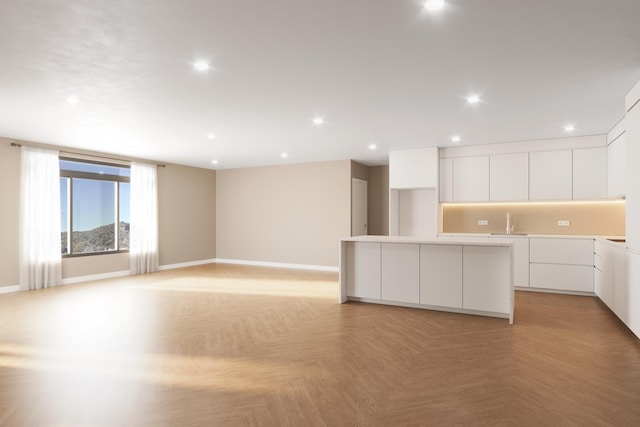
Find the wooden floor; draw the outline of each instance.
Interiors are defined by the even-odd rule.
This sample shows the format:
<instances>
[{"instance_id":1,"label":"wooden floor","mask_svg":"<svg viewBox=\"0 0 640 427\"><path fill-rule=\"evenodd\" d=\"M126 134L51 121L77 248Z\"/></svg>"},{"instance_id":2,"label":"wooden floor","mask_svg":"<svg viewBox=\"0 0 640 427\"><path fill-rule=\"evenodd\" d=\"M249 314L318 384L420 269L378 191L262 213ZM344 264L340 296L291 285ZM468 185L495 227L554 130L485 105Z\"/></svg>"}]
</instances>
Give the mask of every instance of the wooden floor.
<instances>
[{"instance_id":1,"label":"wooden floor","mask_svg":"<svg viewBox=\"0 0 640 427\"><path fill-rule=\"evenodd\" d=\"M0 426L74 427L101 426L488 426L640 426L640 342L595 298L521 292L516 293L515 325L509 326L507 320L356 303L337 304L337 275L221 265L205 266L31 292L0 295Z\"/></svg>"}]
</instances>

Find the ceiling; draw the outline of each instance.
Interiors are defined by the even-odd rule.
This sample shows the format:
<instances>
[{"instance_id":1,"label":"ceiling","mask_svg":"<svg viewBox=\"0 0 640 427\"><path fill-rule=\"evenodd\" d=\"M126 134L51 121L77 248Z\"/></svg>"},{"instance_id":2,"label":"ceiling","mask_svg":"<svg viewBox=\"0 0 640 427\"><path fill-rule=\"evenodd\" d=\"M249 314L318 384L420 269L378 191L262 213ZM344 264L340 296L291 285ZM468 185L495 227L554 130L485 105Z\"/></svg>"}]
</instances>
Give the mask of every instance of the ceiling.
<instances>
[{"instance_id":1,"label":"ceiling","mask_svg":"<svg viewBox=\"0 0 640 427\"><path fill-rule=\"evenodd\" d=\"M0 0L0 136L207 168L219 169L352 158L367 164L386 164L389 150L451 145L450 136L461 135L461 145L519 141L607 133L624 114L624 96L640 78L640 0L448 0L443 10L430 15L419 0L75 0ZM197 72L192 64L201 59L211 64L211 71ZM472 93L482 96L479 105L468 105L465 98ZM575 123L576 131L567 135L562 126ZM313 125L314 117L324 117L324 125ZM67 102L74 95L79 103Z\"/></svg>"}]
</instances>

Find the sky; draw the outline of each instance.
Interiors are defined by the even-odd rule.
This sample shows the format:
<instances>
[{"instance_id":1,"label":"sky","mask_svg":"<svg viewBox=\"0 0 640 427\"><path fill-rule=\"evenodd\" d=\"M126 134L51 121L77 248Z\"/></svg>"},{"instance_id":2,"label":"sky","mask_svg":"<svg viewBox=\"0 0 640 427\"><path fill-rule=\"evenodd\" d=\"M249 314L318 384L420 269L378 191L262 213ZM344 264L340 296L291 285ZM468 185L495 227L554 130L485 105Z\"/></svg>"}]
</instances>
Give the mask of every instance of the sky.
<instances>
[{"instance_id":1,"label":"sky","mask_svg":"<svg viewBox=\"0 0 640 427\"><path fill-rule=\"evenodd\" d=\"M117 182L73 178L73 231L84 231L93 229L102 225L110 224L115 222L115 213L114 198ZM89 172L105 173L129 176L129 169L110 166L61 161L61 169L66 169ZM67 207L68 193L67 178L60 178L61 206L61 228L62 232L68 231L67 220L68 216ZM129 208L130 204L129 183L120 183L120 221L129 222Z\"/></svg>"}]
</instances>

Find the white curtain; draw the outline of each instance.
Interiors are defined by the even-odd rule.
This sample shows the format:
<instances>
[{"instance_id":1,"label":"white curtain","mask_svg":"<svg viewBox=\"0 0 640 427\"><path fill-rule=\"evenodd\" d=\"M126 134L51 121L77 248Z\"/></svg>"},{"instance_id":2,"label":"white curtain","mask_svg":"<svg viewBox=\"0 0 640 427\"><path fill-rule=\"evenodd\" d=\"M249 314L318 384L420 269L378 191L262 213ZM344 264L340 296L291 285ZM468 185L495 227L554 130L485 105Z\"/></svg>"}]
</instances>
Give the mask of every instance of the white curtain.
<instances>
[{"instance_id":1,"label":"white curtain","mask_svg":"<svg viewBox=\"0 0 640 427\"><path fill-rule=\"evenodd\" d=\"M60 176L58 151L24 146L21 149L21 187L20 210L20 284L22 290L39 289L57 285L61 283L61 224L60 201Z\"/></svg>"},{"instance_id":2,"label":"white curtain","mask_svg":"<svg viewBox=\"0 0 640 427\"><path fill-rule=\"evenodd\" d=\"M131 273L136 274L148 273L158 270L158 220L157 197L157 165L132 162L131 167L130 192L130 265Z\"/></svg>"}]
</instances>

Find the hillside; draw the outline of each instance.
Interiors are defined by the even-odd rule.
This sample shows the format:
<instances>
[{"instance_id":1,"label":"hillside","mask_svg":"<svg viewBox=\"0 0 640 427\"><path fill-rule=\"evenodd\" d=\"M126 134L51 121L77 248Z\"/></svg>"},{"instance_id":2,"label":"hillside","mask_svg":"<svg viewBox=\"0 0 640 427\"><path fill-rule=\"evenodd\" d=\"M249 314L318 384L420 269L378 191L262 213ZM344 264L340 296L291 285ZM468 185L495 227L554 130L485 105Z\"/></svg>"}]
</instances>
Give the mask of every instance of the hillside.
<instances>
[{"instance_id":1,"label":"hillside","mask_svg":"<svg viewBox=\"0 0 640 427\"><path fill-rule=\"evenodd\" d=\"M86 231L74 231L72 235L73 245L73 254L96 252L112 251L115 250L114 237L114 223L102 226ZM130 224L125 222L120 222L119 233L120 249L129 249L129 240ZM62 254L67 254L67 232L61 232L61 246Z\"/></svg>"}]
</instances>

